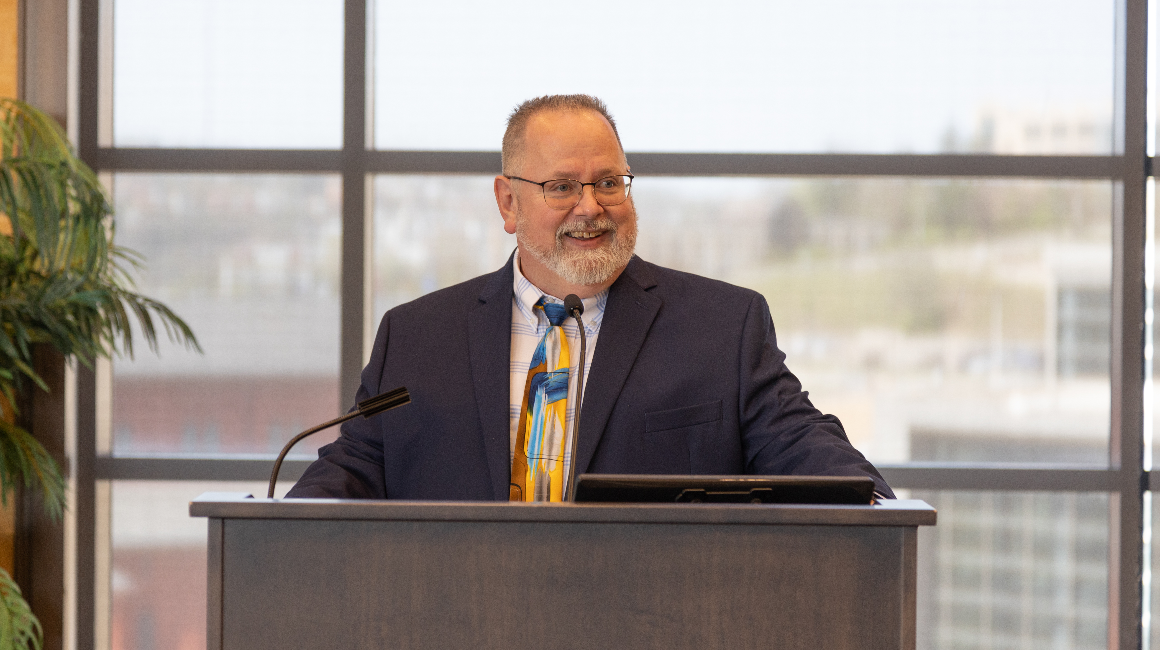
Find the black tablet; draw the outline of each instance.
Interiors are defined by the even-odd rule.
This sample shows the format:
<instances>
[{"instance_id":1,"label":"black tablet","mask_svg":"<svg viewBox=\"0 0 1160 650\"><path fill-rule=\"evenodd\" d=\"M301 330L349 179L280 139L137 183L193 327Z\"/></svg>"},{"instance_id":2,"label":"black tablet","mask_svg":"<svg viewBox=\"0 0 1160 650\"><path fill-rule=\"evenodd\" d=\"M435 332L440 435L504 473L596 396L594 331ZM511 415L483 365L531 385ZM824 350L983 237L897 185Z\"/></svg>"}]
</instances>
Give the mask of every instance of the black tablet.
<instances>
[{"instance_id":1,"label":"black tablet","mask_svg":"<svg viewBox=\"0 0 1160 650\"><path fill-rule=\"evenodd\" d=\"M631 475L583 474L577 480L575 502L684 503L767 503L790 504L856 504L867 505L873 503L874 481L868 477L720 475Z\"/></svg>"}]
</instances>

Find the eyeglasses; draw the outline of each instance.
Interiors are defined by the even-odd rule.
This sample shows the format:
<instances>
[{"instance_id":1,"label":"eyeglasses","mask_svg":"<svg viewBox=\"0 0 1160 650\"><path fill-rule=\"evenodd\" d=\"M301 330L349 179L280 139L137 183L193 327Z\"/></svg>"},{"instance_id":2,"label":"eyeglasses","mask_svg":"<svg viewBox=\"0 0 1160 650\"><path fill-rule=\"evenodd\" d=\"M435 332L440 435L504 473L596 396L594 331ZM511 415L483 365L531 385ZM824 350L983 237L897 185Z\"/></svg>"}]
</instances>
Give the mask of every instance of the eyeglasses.
<instances>
[{"instance_id":1,"label":"eyeglasses","mask_svg":"<svg viewBox=\"0 0 1160 650\"><path fill-rule=\"evenodd\" d=\"M541 186L544 198L548 206L554 209L567 210L576 206L581 199L584 186L592 186L595 200L602 206L613 206L621 204L629 197L634 176L630 174L609 176L590 183L586 183L569 179L560 179L537 182L514 176L505 176L507 178Z\"/></svg>"}]
</instances>

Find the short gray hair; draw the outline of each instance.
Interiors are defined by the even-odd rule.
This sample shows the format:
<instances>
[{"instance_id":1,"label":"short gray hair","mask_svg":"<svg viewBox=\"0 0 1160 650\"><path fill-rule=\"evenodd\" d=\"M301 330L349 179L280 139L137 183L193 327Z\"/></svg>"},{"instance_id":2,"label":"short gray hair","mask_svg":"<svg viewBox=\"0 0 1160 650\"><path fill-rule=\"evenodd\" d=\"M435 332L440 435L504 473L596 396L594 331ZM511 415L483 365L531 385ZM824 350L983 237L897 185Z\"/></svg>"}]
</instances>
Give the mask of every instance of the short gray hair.
<instances>
[{"instance_id":1,"label":"short gray hair","mask_svg":"<svg viewBox=\"0 0 1160 650\"><path fill-rule=\"evenodd\" d=\"M513 168L523 153L524 137L529 120L539 113L549 111L580 111L587 110L595 112L604 117L612 128L623 155L623 150L616 124L605 103L594 96L584 94L546 95L525 101L518 106L509 117L502 143L502 170L505 175L515 172Z\"/></svg>"}]
</instances>

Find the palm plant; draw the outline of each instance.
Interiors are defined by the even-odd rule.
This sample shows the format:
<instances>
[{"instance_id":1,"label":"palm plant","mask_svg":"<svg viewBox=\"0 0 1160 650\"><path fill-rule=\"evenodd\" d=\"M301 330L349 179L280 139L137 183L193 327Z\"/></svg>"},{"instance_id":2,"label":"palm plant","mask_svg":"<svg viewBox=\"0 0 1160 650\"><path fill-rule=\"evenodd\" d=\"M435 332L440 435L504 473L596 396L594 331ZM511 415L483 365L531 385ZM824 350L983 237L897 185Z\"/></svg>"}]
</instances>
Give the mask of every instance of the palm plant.
<instances>
[{"instance_id":1,"label":"palm plant","mask_svg":"<svg viewBox=\"0 0 1160 650\"><path fill-rule=\"evenodd\" d=\"M152 351L157 352L159 324L171 340L201 351L190 328L165 305L136 293L131 273L141 265L140 255L113 243L112 208L95 174L77 157L60 127L49 117L23 102L0 98L0 497L6 502L10 491L20 486L41 493L48 515L59 520L65 506L65 482L60 469L44 447L18 423L17 398L22 391L49 388L33 367L33 346L46 344L92 368L94 360L116 351L133 356L133 319ZM32 615L5 571L0 573L0 648L40 648L39 622Z\"/></svg>"}]
</instances>

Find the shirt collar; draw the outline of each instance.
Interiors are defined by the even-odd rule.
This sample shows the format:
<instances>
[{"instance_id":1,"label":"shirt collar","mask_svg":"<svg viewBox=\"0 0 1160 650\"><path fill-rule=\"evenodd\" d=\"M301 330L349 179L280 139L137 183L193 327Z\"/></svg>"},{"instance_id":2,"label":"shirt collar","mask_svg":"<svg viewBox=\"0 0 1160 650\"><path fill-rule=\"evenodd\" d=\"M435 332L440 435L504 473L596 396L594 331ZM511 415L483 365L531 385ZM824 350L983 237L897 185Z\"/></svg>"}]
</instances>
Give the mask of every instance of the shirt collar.
<instances>
[{"instance_id":1,"label":"shirt collar","mask_svg":"<svg viewBox=\"0 0 1160 650\"><path fill-rule=\"evenodd\" d=\"M544 293L522 275L519 263L519 253L518 248L513 258L513 298L519 313L531 326L535 327L539 325L541 316L536 313L533 308L541 298L548 302L562 304L562 300ZM606 289L591 297L583 299L584 311L582 318L584 322L586 333L591 336L602 320L608 296L610 290Z\"/></svg>"}]
</instances>

